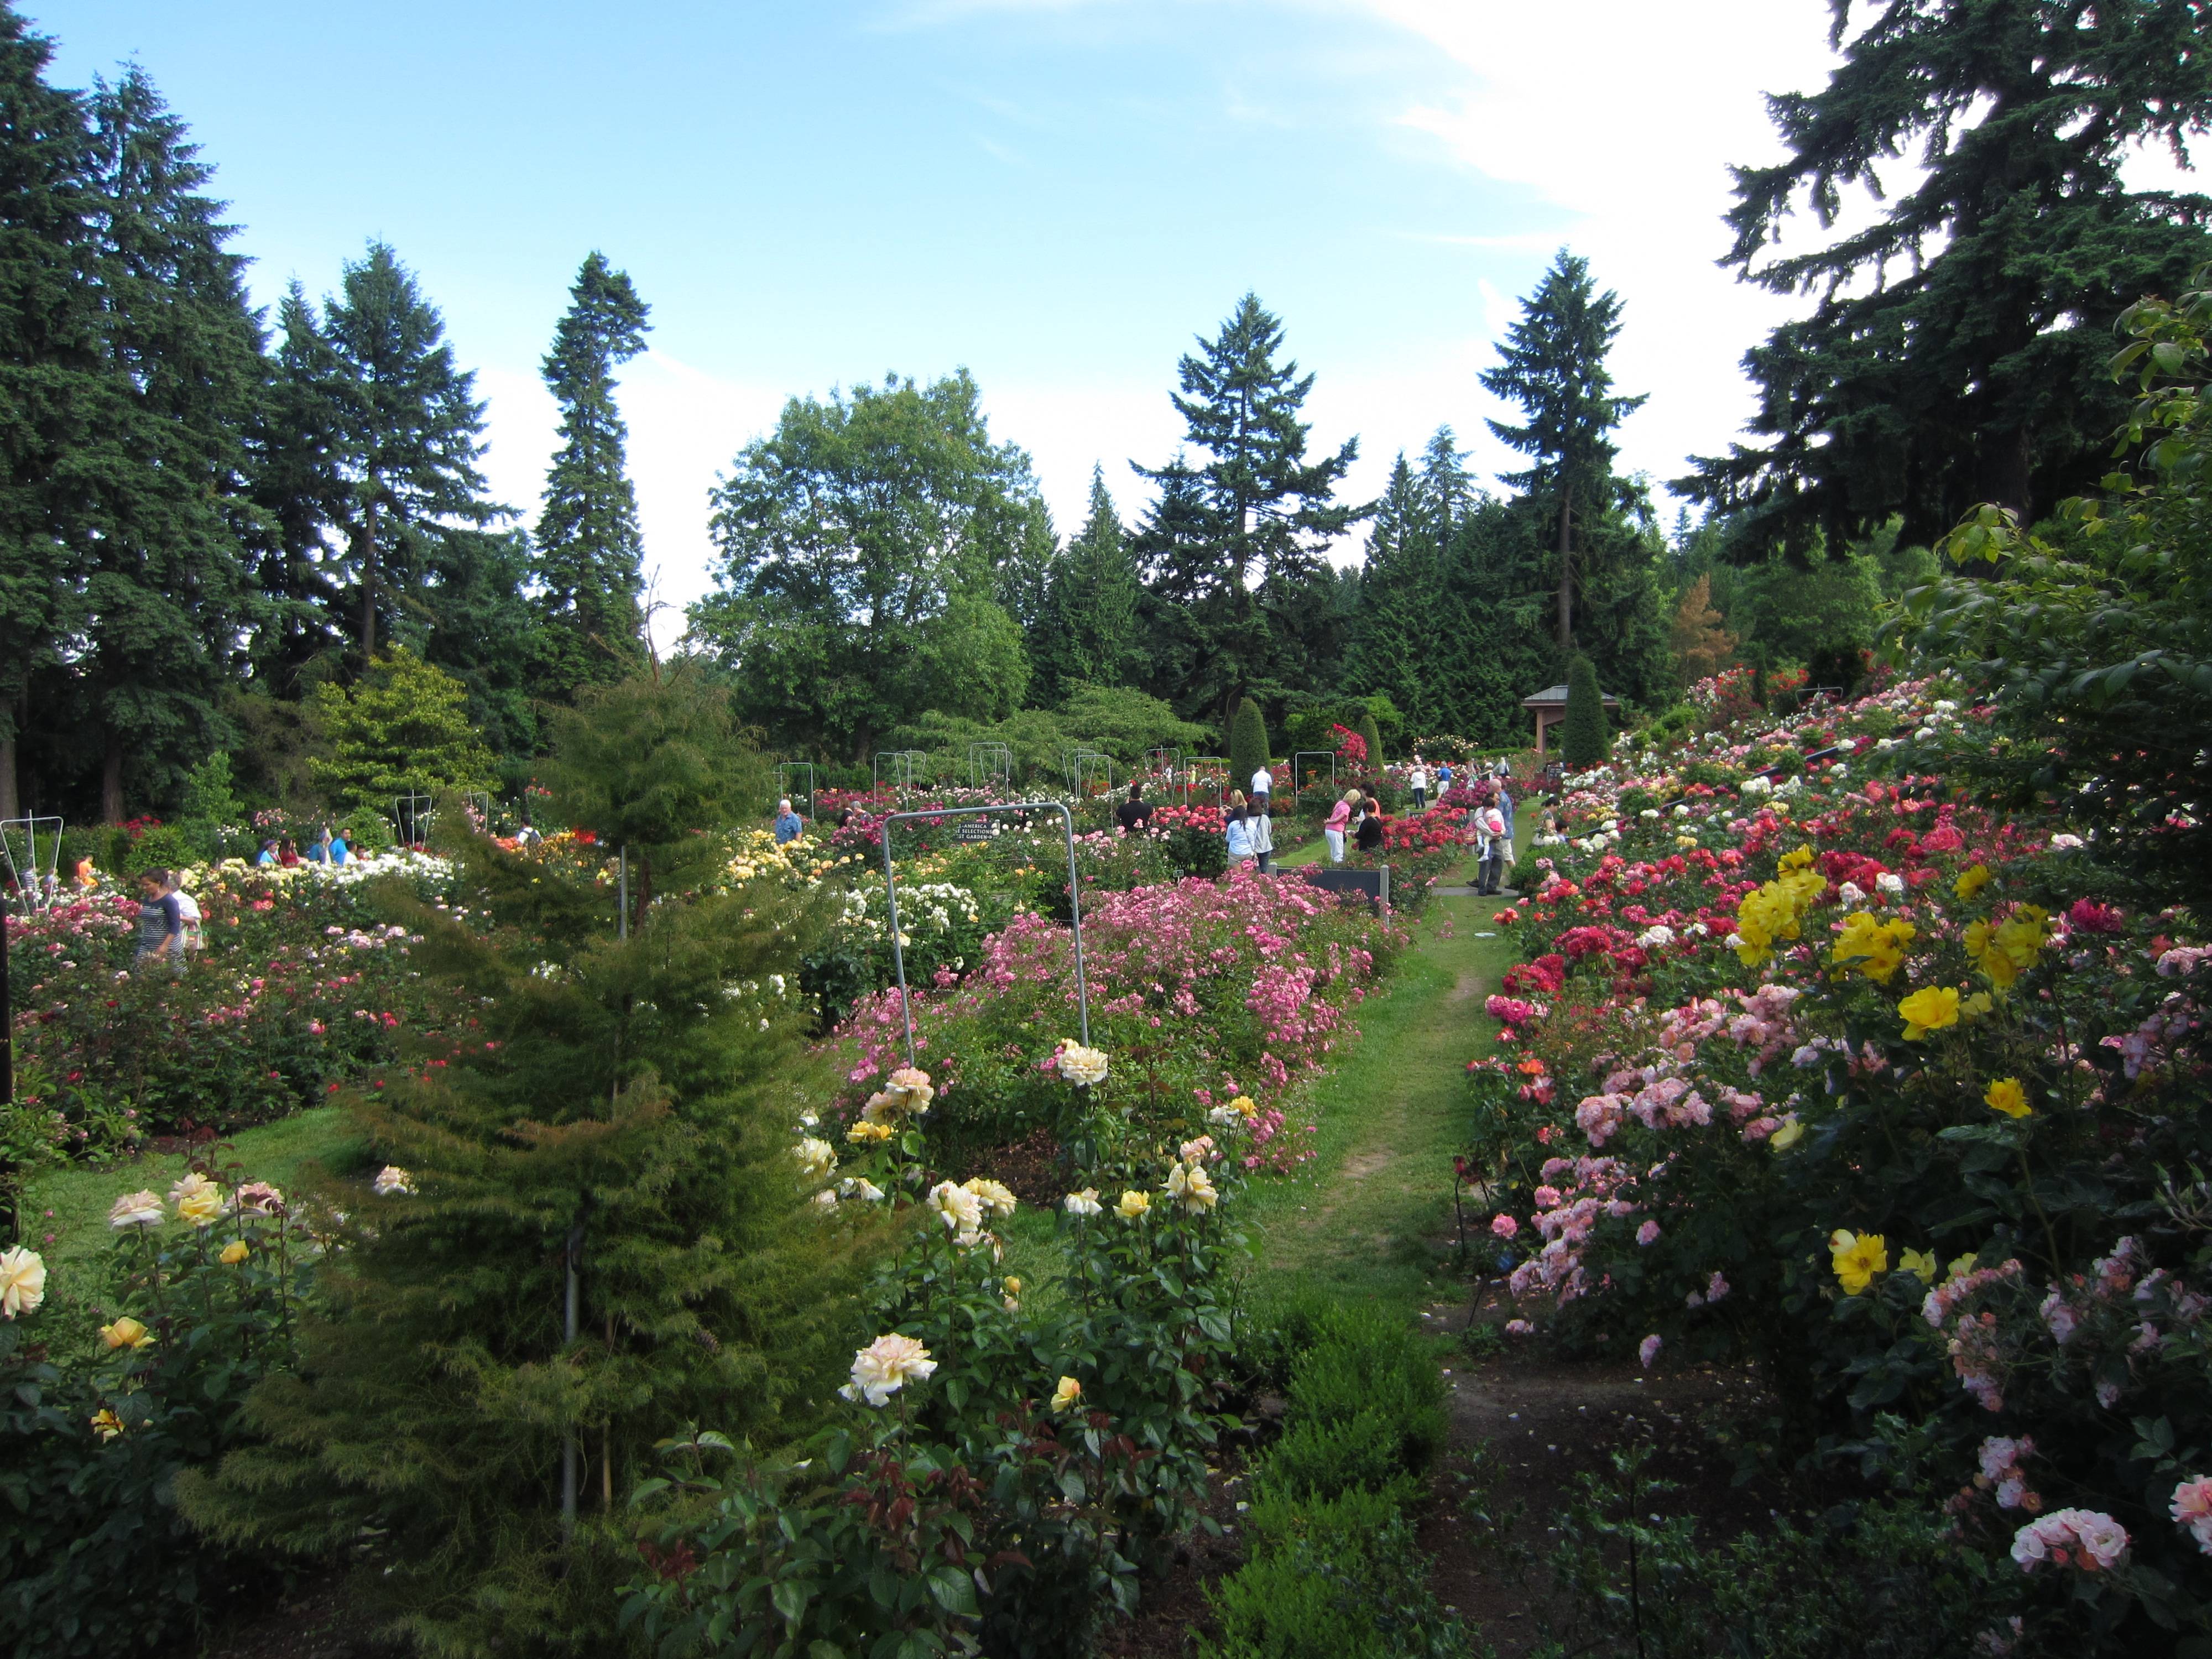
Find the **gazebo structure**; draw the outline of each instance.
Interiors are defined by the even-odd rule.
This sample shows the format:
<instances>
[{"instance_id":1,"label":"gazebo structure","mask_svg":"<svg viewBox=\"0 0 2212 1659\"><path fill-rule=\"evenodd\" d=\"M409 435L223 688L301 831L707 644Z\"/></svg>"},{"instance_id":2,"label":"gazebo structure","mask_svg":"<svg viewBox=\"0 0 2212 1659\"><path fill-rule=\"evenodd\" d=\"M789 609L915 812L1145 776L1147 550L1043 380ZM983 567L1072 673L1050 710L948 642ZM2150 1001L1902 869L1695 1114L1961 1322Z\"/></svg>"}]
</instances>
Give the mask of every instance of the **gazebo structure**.
<instances>
[{"instance_id":1,"label":"gazebo structure","mask_svg":"<svg viewBox=\"0 0 2212 1659\"><path fill-rule=\"evenodd\" d=\"M1535 749L1539 757L1547 753L1547 735L1550 728L1564 720L1568 699L1568 686L1560 684L1524 698L1521 707L1534 713L1535 726ZM1602 704L1608 715L1617 715L1620 708L1618 700L1609 694L1603 694Z\"/></svg>"}]
</instances>

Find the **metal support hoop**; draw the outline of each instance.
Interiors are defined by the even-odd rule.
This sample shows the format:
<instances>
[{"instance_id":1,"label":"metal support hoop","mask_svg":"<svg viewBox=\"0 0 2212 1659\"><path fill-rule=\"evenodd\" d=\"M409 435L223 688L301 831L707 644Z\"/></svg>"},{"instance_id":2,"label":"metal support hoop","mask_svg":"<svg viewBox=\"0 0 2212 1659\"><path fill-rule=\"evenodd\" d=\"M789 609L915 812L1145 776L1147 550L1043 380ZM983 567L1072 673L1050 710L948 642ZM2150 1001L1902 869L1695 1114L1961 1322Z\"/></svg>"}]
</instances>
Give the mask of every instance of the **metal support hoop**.
<instances>
[{"instance_id":1,"label":"metal support hoop","mask_svg":"<svg viewBox=\"0 0 2212 1659\"><path fill-rule=\"evenodd\" d=\"M1030 801L1018 803L964 806L890 814L880 822L887 887L888 917L904 1028L908 1065L915 1066L915 1057L909 995L904 974L890 839L890 825L898 821L1037 811L1055 811L1062 817L1070 880L1071 923L1079 1001L1080 1041L1089 1047L1087 993L1080 929L1080 892L1074 852L1072 812L1064 802Z\"/></svg>"},{"instance_id":2,"label":"metal support hoop","mask_svg":"<svg viewBox=\"0 0 2212 1659\"><path fill-rule=\"evenodd\" d=\"M15 890L27 910L42 912L49 906L51 889L58 875L58 860L64 821L60 816L28 816L0 822L0 860L5 861L7 880ZM42 866L39 851L41 827L52 826L52 839ZM25 836L26 860L17 861L12 832L19 830Z\"/></svg>"},{"instance_id":3,"label":"metal support hoop","mask_svg":"<svg viewBox=\"0 0 2212 1659\"><path fill-rule=\"evenodd\" d=\"M1292 757L1293 793L1294 799L1299 793L1298 762L1309 757L1320 757L1328 760L1331 788L1334 792L1338 779L1336 750L1324 751L1297 751ZM1312 769L1317 774L1319 769Z\"/></svg>"},{"instance_id":4,"label":"metal support hoop","mask_svg":"<svg viewBox=\"0 0 2212 1659\"><path fill-rule=\"evenodd\" d=\"M1002 742L981 741L970 743L968 747L969 782L971 787L983 787L995 781L1011 787L1012 763L1011 746Z\"/></svg>"},{"instance_id":5,"label":"metal support hoop","mask_svg":"<svg viewBox=\"0 0 2212 1659\"><path fill-rule=\"evenodd\" d=\"M813 763L803 761L786 761L778 763L779 797L796 799L799 793L790 781L791 775L803 769L807 778L805 793L806 802L805 817L810 819L816 817L816 775Z\"/></svg>"},{"instance_id":6,"label":"metal support hoop","mask_svg":"<svg viewBox=\"0 0 2212 1659\"><path fill-rule=\"evenodd\" d=\"M1069 763L1070 792L1079 799L1083 794L1083 781L1088 769L1094 763L1103 769L1105 781L1103 793L1110 795L1113 787L1111 757L1102 752L1091 750L1079 750L1073 752Z\"/></svg>"},{"instance_id":7,"label":"metal support hoop","mask_svg":"<svg viewBox=\"0 0 2212 1659\"><path fill-rule=\"evenodd\" d=\"M1211 783L1216 792L1216 805L1225 809L1230 787L1228 775L1229 760L1224 757L1194 756L1186 757L1185 803L1188 806L1190 788L1194 785L1201 788ZM1219 775L1212 775L1209 769L1214 767L1220 768Z\"/></svg>"},{"instance_id":8,"label":"metal support hoop","mask_svg":"<svg viewBox=\"0 0 2212 1659\"><path fill-rule=\"evenodd\" d=\"M912 751L878 751L874 757L872 768L872 793L880 790L884 785L886 760L890 762L890 772L894 790L902 793L911 788L913 781Z\"/></svg>"},{"instance_id":9,"label":"metal support hoop","mask_svg":"<svg viewBox=\"0 0 2212 1659\"><path fill-rule=\"evenodd\" d=\"M427 793L410 793L394 797L393 826L401 846L409 847L422 844L434 815L434 799Z\"/></svg>"}]
</instances>

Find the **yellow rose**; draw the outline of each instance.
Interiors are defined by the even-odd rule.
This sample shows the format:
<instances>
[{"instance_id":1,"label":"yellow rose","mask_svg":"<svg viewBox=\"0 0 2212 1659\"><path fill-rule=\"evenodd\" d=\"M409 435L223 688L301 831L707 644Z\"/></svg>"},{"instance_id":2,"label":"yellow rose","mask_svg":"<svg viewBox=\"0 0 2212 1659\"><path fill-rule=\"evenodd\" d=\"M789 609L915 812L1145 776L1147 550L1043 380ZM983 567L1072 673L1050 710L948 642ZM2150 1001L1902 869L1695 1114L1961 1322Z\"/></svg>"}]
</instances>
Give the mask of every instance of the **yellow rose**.
<instances>
[{"instance_id":1,"label":"yellow rose","mask_svg":"<svg viewBox=\"0 0 2212 1659\"><path fill-rule=\"evenodd\" d=\"M2031 1115L2033 1109L2027 1100L2023 1086L2016 1078L2006 1078L1993 1083L1984 1093L1984 1103L1992 1109L2016 1119Z\"/></svg>"},{"instance_id":2,"label":"yellow rose","mask_svg":"<svg viewBox=\"0 0 2212 1659\"><path fill-rule=\"evenodd\" d=\"M1978 862L1960 875L1954 884L1954 894L1960 899L1970 899L1993 879L1993 874L1985 865Z\"/></svg>"},{"instance_id":3,"label":"yellow rose","mask_svg":"<svg viewBox=\"0 0 2212 1659\"><path fill-rule=\"evenodd\" d=\"M1129 1189L1124 1192L1117 1206L1118 1212L1124 1218L1136 1218L1148 1212L1150 1206L1149 1196L1141 1190Z\"/></svg>"},{"instance_id":4,"label":"yellow rose","mask_svg":"<svg viewBox=\"0 0 2212 1659\"><path fill-rule=\"evenodd\" d=\"M1919 1278L1924 1285L1933 1283L1936 1270L1936 1262L1932 1252L1905 1249L1901 1254L1899 1262L1900 1270Z\"/></svg>"},{"instance_id":5,"label":"yellow rose","mask_svg":"<svg viewBox=\"0 0 2212 1659\"><path fill-rule=\"evenodd\" d=\"M1009 1275L1005 1278L1003 1284L1006 1294L1017 1297L1021 1293L1024 1281L1019 1276Z\"/></svg>"},{"instance_id":6,"label":"yellow rose","mask_svg":"<svg viewBox=\"0 0 2212 1659\"><path fill-rule=\"evenodd\" d=\"M90 1419L90 1425L102 1442L111 1441L124 1433L125 1426L118 1416L110 1409L103 1407Z\"/></svg>"},{"instance_id":7,"label":"yellow rose","mask_svg":"<svg viewBox=\"0 0 2212 1659\"><path fill-rule=\"evenodd\" d=\"M848 1140L856 1144L887 1141L896 1132L889 1123L864 1120L854 1122L848 1133Z\"/></svg>"},{"instance_id":8,"label":"yellow rose","mask_svg":"<svg viewBox=\"0 0 2212 1659\"><path fill-rule=\"evenodd\" d=\"M1786 1150L1802 1138L1806 1130L1803 1122L1792 1115L1770 1135L1769 1144L1776 1151Z\"/></svg>"},{"instance_id":9,"label":"yellow rose","mask_svg":"<svg viewBox=\"0 0 2212 1659\"><path fill-rule=\"evenodd\" d=\"M1949 987L1930 987L1911 994L1898 1004L1898 1012L1905 1022L1905 1037L1910 1041L1917 1041L1929 1032L1954 1025L1959 1019L1960 999L1958 989Z\"/></svg>"},{"instance_id":10,"label":"yellow rose","mask_svg":"<svg viewBox=\"0 0 2212 1659\"><path fill-rule=\"evenodd\" d=\"M1832 1235L1830 1243L1833 1270L1848 1294L1857 1295L1867 1290L1875 1274L1887 1271L1888 1264L1886 1238L1880 1235L1856 1235L1840 1229Z\"/></svg>"},{"instance_id":11,"label":"yellow rose","mask_svg":"<svg viewBox=\"0 0 2212 1659\"><path fill-rule=\"evenodd\" d=\"M109 1350L124 1348L140 1349L151 1345L156 1339L143 1323L131 1316L124 1316L111 1324L100 1327L100 1334Z\"/></svg>"},{"instance_id":12,"label":"yellow rose","mask_svg":"<svg viewBox=\"0 0 2212 1659\"><path fill-rule=\"evenodd\" d=\"M1970 1252L1953 1260L1946 1267L1946 1282L1960 1278L1975 1270L1978 1259L1978 1252Z\"/></svg>"},{"instance_id":13,"label":"yellow rose","mask_svg":"<svg viewBox=\"0 0 2212 1659\"><path fill-rule=\"evenodd\" d=\"M1967 927L1962 943L1978 969L1999 989L2008 988L2018 978L2019 966L1998 942L1998 931L1985 921L1975 921Z\"/></svg>"},{"instance_id":14,"label":"yellow rose","mask_svg":"<svg viewBox=\"0 0 2212 1659\"><path fill-rule=\"evenodd\" d=\"M222 1249L218 1259L222 1264L234 1266L244 1261L250 1253L248 1245L242 1240L234 1240Z\"/></svg>"},{"instance_id":15,"label":"yellow rose","mask_svg":"<svg viewBox=\"0 0 2212 1659\"><path fill-rule=\"evenodd\" d=\"M1052 1398L1051 1409L1056 1413L1065 1413L1073 1409L1080 1401L1082 1389L1079 1380L1063 1375L1059 1380Z\"/></svg>"}]
</instances>

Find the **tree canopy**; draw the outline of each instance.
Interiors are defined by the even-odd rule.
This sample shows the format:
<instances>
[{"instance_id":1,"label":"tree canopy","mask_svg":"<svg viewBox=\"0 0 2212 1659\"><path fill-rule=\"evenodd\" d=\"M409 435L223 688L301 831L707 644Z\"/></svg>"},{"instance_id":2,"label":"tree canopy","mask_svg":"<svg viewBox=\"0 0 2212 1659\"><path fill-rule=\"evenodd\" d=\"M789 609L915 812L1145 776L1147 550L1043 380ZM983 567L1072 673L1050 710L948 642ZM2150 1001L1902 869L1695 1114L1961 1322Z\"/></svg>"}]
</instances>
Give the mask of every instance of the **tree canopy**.
<instances>
[{"instance_id":1,"label":"tree canopy","mask_svg":"<svg viewBox=\"0 0 2212 1659\"><path fill-rule=\"evenodd\" d=\"M1832 0L1832 38L1844 58L1821 90L1768 100L1786 157L1771 167L1738 167L1728 259L1745 279L1777 293L1816 296L1811 314L1781 325L1744 360L1760 396L1753 428L1767 441L1701 460L1680 487L1742 518L1733 541L1748 557L1865 535L1896 515L1906 542L1928 544L1977 501L1996 501L2032 519L2101 472L2124 401L2098 376L2120 313L2146 293L2175 293L2208 251L2205 196L2128 188L2123 166L2138 143L2181 148L2212 118L2212 62L2201 47L2212 11L2202 0L2146 0L2095 7L2053 0ZM1802 205L1830 240L1784 255L1774 252ZM1877 210L1864 228L1835 234L1850 192L1862 191Z\"/></svg>"}]
</instances>

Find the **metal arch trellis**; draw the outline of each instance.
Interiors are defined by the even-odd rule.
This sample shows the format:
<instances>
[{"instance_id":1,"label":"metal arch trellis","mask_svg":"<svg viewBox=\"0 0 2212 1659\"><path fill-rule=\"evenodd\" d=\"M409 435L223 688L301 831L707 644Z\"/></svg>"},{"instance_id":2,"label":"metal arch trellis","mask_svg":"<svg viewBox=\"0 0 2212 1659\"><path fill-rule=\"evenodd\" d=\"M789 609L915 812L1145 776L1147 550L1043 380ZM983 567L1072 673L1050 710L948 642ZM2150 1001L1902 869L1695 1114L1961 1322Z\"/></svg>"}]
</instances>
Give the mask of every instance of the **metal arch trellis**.
<instances>
[{"instance_id":1,"label":"metal arch trellis","mask_svg":"<svg viewBox=\"0 0 2212 1659\"><path fill-rule=\"evenodd\" d=\"M1190 787L1194 785L1201 787L1211 785L1216 792L1215 805L1225 807L1229 793L1228 761L1224 757L1192 756L1186 757L1185 802L1188 805Z\"/></svg>"},{"instance_id":2,"label":"metal arch trellis","mask_svg":"<svg viewBox=\"0 0 2212 1659\"><path fill-rule=\"evenodd\" d=\"M401 847L410 847L423 844L434 815L434 800L429 794L412 792L394 797L393 824Z\"/></svg>"},{"instance_id":3,"label":"metal arch trellis","mask_svg":"<svg viewBox=\"0 0 2212 1659\"><path fill-rule=\"evenodd\" d=\"M1070 881L1071 922L1078 994L1080 1041L1089 1047L1087 992L1081 934L1079 881L1076 867L1072 811L1063 801L1029 801L1016 803L950 807L890 814L880 823L886 880L888 921L904 1030L908 1066L916 1064L909 995L905 978L891 843L891 825L899 821L1036 812L1056 812L1062 817Z\"/></svg>"},{"instance_id":4,"label":"metal arch trellis","mask_svg":"<svg viewBox=\"0 0 2212 1659\"><path fill-rule=\"evenodd\" d=\"M1146 757L1152 776L1163 789L1171 790L1176 787L1177 773L1181 766L1182 757L1180 749L1164 746L1149 750Z\"/></svg>"},{"instance_id":5,"label":"metal arch trellis","mask_svg":"<svg viewBox=\"0 0 2212 1659\"><path fill-rule=\"evenodd\" d=\"M1103 772L1103 793L1110 795L1113 787L1112 761L1109 756L1094 750L1078 750L1073 752L1069 765L1070 791L1079 799L1084 797L1084 781L1094 766Z\"/></svg>"},{"instance_id":6,"label":"metal arch trellis","mask_svg":"<svg viewBox=\"0 0 2212 1659\"><path fill-rule=\"evenodd\" d=\"M778 763L779 797L797 801L799 792L792 781L793 776L803 770L807 781L804 791L806 804L804 816L810 819L816 817L816 773L813 763L803 761L785 761Z\"/></svg>"},{"instance_id":7,"label":"metal arch trellis","mask_svg":"<svg viewBox=\"0 0 2212 1659\"><path fill-rule=\"evenodd\" d=\"M1336 750L1323 751L1297 751L1292 756L1293 792L1294 798L1300 794L1299 763L1306 758L1317 757L1326 759L1329 764L1330 786L1334 792L1338 779ZM1315 774L1318 774L1319 768L1310 769Z\"/></svg>"},{"instance_id":8,"label":"metal arch trellis","mask_svg":"<svg viewBox=\"0 0 2212 1659\"><path fill-rule=\"evenodd\" d=\"M913 782L913 751L877 751L873 758L872 771L872 793L880 792L884 783L885 762L889 760L892 787L902 793L911 788Z\"/></svg>"},{"instance_id":9,"label":"metal arch trellis","mask_svg":"<svg viewBox=\"0 0 2212 1659\"><path fill-rule=\"evenodd\" d=\"M968 747L969 781L971 787L982 788L994 782L1012 786L1012 757L1011 746L1002 742L980 741L970 743Z\"/></svg>"},{"instance_id":10,"label":"metal arch trellis","mask_svg":"<svg viewBox=\"0 0 2212 1659\"><path fill-rule=\"evenodd\" d=\"M59 816L28 816L0 822L0 859L5 859L7 878L28 910L44 910L51 902L58 875L59 854L64 820ZM42 827L52 826L43 866L39 854ZM21 832L26 846L26 858L19 861L15 856L15 833Z\"/></svg>"}]
</instances>

